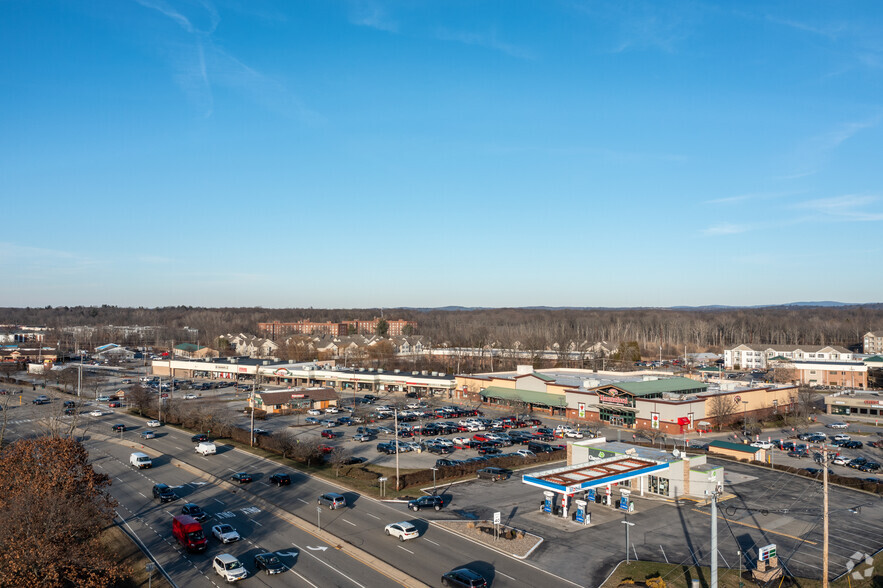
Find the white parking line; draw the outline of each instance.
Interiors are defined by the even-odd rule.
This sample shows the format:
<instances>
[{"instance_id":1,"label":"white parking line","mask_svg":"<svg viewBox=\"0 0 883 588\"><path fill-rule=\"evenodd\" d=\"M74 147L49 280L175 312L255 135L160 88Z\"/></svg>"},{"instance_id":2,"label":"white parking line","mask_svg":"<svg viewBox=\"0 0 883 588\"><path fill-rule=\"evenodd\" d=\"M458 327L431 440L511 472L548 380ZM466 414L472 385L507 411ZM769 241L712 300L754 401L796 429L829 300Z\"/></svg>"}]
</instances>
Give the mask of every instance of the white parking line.
<instances>
[{"instance_id":1,"label":"white parking line","mask_svg":"<svg viewBox=\"0 0 883 588\"><path fill-rule=\"evenodd\" d=\"M225 506L225 503L216 498L214 498L214 500L223 506L224 504Z\"/></svg>"}]
</instances>

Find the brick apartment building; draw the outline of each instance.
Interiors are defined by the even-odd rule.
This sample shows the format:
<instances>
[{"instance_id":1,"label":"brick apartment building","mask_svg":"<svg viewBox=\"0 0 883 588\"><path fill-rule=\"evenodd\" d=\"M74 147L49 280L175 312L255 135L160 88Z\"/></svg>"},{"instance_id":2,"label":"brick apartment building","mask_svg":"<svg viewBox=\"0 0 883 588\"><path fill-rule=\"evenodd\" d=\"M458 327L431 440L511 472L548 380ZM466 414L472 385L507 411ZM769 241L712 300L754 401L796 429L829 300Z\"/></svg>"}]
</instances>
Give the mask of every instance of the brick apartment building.
<instances>
[{"instance_id":1,"label":"brick apartment building","mask_svg":"<svg viewBox=\"0 0 883 588\"><path fill-rule=\"evenodd\" d=\"M371 320L355 320L339 322L313 322L307 319L296 322L284 323L276 321L267 323L258 323L259 332L272 339L294 334L344 336L350 334L351 326L354 334L370 335L375 333L380 319L376 317ZM417 322L400 319L386 320L388 327L387 336L402 336L407 334L406 329L410 326L412 332L417 330Z\"/></svg>"}]
</instances>

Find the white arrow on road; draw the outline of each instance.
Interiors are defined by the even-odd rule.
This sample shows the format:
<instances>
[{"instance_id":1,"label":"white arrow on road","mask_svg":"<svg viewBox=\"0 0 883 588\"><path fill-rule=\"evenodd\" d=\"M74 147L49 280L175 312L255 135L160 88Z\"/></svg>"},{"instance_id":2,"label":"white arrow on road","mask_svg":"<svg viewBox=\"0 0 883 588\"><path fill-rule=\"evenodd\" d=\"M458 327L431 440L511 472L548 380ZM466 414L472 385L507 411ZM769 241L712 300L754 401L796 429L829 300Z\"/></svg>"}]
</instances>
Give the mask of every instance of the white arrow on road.
<instances>
[{"instance_id":1,"label":"white arrow on road","mask_svg":"<svg viewBox=\"0 0 883 588\"><path fill-rule=\"evenodd\" d=\"M307 546L307 550L308 549L312 551L323 551L327 550L327 546L321 546L317 547Z\"/></svg>"},{"instance_id":2,"label":"white arrow on road","mask_svg":"<svg viewBox=\"0 0 883 588\"><path fill-rule=\"evenodd\" d=\"M276 552L277 555L281 557L295 557L299 555L299 552Z\"/></svg>"}]
</instances>

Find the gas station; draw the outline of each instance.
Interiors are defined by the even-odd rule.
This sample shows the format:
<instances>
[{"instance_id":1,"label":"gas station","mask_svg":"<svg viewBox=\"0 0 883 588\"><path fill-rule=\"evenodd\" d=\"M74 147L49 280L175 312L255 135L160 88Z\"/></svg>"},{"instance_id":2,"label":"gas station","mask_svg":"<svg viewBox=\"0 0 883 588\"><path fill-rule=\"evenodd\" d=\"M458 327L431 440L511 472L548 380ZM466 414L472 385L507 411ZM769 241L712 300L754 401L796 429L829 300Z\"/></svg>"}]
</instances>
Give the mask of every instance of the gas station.
<instances>
[{"instance_id":1,"label":"gas station","mask_svg":"<svg viewBox=\"0 0 883 588\"><path fill-rule=\"evenodd\" d=\"M595 506L628 512L635 511L635 497L677 498L682 497L704 498L706 490L711 490L723 483L724 476L723 467L707 465L705 455L690 456L676 449L671 452L617 442L608 443L603 437L571 444L568 465L523 476L522 483L543 489L542 512L551 516L569 517L578 524L591 525L591 508Z\"/></svg>"}]
</instances>

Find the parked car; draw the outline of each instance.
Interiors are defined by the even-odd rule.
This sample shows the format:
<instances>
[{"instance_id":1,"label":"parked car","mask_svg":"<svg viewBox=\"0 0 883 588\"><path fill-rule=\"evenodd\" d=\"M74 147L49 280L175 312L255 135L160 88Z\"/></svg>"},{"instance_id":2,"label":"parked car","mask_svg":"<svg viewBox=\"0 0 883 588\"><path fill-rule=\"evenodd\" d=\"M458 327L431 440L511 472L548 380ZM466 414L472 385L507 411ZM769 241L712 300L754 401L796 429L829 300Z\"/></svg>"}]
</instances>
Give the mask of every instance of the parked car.
<instances>
[{"instance_id":1,"label":"parked car","mask_svg":"<svg viewBox=\"0 0 883 588\"><path fill-rule=\"evenodd\" d=\"M286 568L274 553L259 553L254 558L254 566L257 571L264 570L268 575L279 574L285 572Z\"/></svg>"},{"instance_id":2,"label":"parked car","mask_svg":"<svg viewBox=\"0 0 883 588\"><path fill-rule=\"evenodd\" d=\"M763 449L768 450L772 449L773 445L771 442L761 441L757 441L750 444L751 447L759 448Z\"/></svg>"},{"instance_id":3,"label":"parked car","mask_svg":"<svg viewBox=\"0 0 883 588\"><path fill-rule=\"evenodd\" d=\"M232 475L231 478L232 481L237 482L241 484L244 483L248 483L252 482L252 477L250 474L243 472L237 472Z\"/></svg>"},{"instance_id":4,"label":"parked car","mask_svg":"<svg viewBox=\"0 0 883 588\"><path fill-rule=\"evenodd\" d=\"M317 416L319 416L323 414L321 410L317 409L309 409L307 412L308 415Z\"/></svg>"},{"instance_id":5,"label":"parked car","mask_svg":"<svg viewBox=\"0 0 883 588\"><path fill-rule=\"evenodd\" d=\"M96 410L92 410L89 414L90 416L97 417L103 416L104 413L101 410L97 409Z\"/></svg>"},{"instance_id":6,"label":"parked car","mask_svg":"<svg viewBox=\"0 0 883 588\"><path fill-rule=\"evenodd\" d=\"M162 504L163 503L175 500L177 499L177 495L173 491L168 485L162 483L158 483L153 486L153 497L160 500Z\"/></svg>"},{"instance_id":7,"label":"parked car","mask_svg":"<svg viewBox=\"0 0 883 588\"><path fill-rule=\"evenodd\" d=\"M868 461L858 467L859 470L863 472L873 472L877 471L881 469L881 465L879 463L875 462Z\"/></svg>"},{"instance_id":8,"label":"parked car","mask_svg":"<svg viewBox=\"0 0 883 588\"><path fill-rule=\"evenodd\" d=\"M837 429L845 429L849 427L849 424L844 422L835 422L827 425L828 428Z\"/></svg>"},{"instance_id":9,"label":"parked car","mask_svg":"<svg viewBox=\"0 0 883 588\"><path fill-rule=\"evenodd\" d=\"M320 432L320 436L324 438L335 439L338 435L338 433L329 429L325 429Z\"/></svg>"},{"instance_id":10,"label":"parked car","mask_svg":"<svg viewBox=\"0 0 883 588\"><path fill-rule=\"evenodd\" d=\"M318 504L328 506L328 508L332 510L345 507L346 505L346 500L343 495L336 493L326 493L318 496Z\"/></svg>"},{"instance_id":11,"label":"parked car","mask_svg":"<svg viewBox=\"0 0 883 588\"><path fill-rule=\"evenodd\" d=\"M229 524L220 524L212 527L212 535L221 542L225 544L241 540L239 533Z\"/></svg>"},{"instance_id":12,"label":"parked car","mask_svg":"<svg viewBox=\"0 0 883 588\"><path fill-rule=\"evenodd\" d=\"M308 424L318 424L319 420L315 417L306 417L305 419L305 423Z\"/></svg>"},{"instance_id":13,"label":"parked car","mask_svg":"<svg viewBox=\"0 0 883 588\"><path fill-rule=\"evenodd\" d=\"M419 532L416 526L409 522L400 522L386 525L385 530L386 535L397 537L401 541L412 539L419 537Z\"/></svg>"},{"instance_id":14,"label":"parked car","mask_svg":"<svg viewBox=\"0 0 883 588\"><path fill-rule=\"evenodd\" d=\"M213 567L217 574L224 578L229 583L247 578L247 571L241 562L235 557L229 554L220 554L213 559Z\"/></svg>"},{"instance_id":15,"label":"parked car","mask_svg":"<svg viewBox=\"0 0 883 588\"><path fill-rule=\"evenodd\" d=\"M787 453L789 457L797 458L801 458L808 457L808 452L804 450L798 450L796 449Z\"/></svg>"},{"instance_id":16,"label":"parked car","mask_svg":"<svg viewBox=\"0 0 883 588\"><path fill-rule=\"evenodd\" d=\"M527 449L520 449L515 452L515 455L518 455L524 458L534 458L537 456L534 452Z\"/></svg>"},{"instance_id":17,"label":"parked car","mask_svg":"<svg viewBox=\"0 0 883 588\"><path fill-rule=\"evenodd\" d=\"M354 441L363 442L371 441L377 438L376 436L369 433L358 433L352 437Z\"/></svg>"},{"instance_id":18,"label":"parked car","mask_svg":"<svg viewBox=\"0 0 883 588\"><path fill-rule=\"evenodd\" d=\"M441 578L441 584L444 586L450 586L458 588L486 588L488 584L485 578L476 572L468 568L458 568L445 573Z\"/></svg>"},{"instance_id":19,"label":"parked car","mask_svg":"<svg viewBox=\"0 0 883 588\"><path fill-rule=\"evenodd\" d=\"M843 443L842 447L849 449L859 449L863 447L863 443L859 441L855 440L850 440Z\"/></svg>"},{"instance_id":20,"label":"parked car","mask_svg":"<svg viewBox=\"0 0 883 588\"><path fill-rule=\"evenodd\" d=\"M477 450L480 455L488 455L501 454L502 450L497 447L489 444L485 444L478 447Z\"/></svg>"},{"instance_id":21,"label":"parked car","mask_svg":"<svg viewBox=\"0 0 883 588\"><path fill-rule=\"evenodd\" d=\"M480 479L489 479L494 482L507 479L511 477L512 471L508 469L495 467L488 467L477 470L477 477Z\"/></svg>"},{"instance_id":22,"label":"parked car","mask_svg":"<svg viewBox=\"0 0 883 588\"><path fill-rule=\"evenodd\" d=\"M837 456L833 459L832 463L836 465L847 465L850 460L851 459L845 456Z\"/></svg>"},{"instance_id":23,"label":"parked car","mask_svg":"<svg viewBox=\"0 0 883 588\"><path fill-rule=\"evenodd\" d=\"M275 473L269 477L269 482L276 485L280 487L284 485L291 485L291 479L289 474L281 473Z\"/></svg>"},{"instance_id":24,"label":"parked car","mask_svg":"<svg viewBox=\"0 0 883 588\"><path fill-rule=\"evenodd\" d=\"M408 508L416 512L423 508L434 508L437 512L444 506L444 502L441 496L437 495L427 495L429 496L424 496L408 501Z\"/></svg>"}]
</instances>

